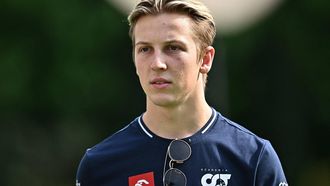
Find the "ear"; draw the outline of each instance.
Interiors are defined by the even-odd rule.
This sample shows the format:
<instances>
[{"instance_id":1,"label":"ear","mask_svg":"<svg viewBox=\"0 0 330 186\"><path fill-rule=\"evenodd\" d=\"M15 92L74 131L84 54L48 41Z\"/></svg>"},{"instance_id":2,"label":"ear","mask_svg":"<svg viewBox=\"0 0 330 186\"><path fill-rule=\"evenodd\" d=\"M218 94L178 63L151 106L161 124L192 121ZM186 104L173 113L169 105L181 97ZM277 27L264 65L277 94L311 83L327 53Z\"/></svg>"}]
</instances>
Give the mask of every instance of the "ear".
<instances>
[{"instance_id":1,"label":"ear","mask_svg":"<svg viewBox=\"0 0 330 186\"><path fill-rule=\"evenodd\" d=\"M200 68L200 73L205 74L207 74L211 69L215 53L215 49L211 46L208 46L205 51L205 53L203 57L202 56L202 60Z\"/></svg>"}]
</instances>

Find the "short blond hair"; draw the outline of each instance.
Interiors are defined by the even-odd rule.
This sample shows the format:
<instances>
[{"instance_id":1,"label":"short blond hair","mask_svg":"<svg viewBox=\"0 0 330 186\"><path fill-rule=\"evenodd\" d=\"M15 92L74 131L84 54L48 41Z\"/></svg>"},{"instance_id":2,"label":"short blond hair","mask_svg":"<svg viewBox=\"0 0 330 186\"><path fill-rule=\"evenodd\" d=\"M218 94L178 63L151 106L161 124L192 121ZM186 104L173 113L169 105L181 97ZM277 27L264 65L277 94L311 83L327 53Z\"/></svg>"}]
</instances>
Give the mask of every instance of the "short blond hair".
<instances>
[{"instance_id":1,"label":"short blond hair","mask_svg":"<svg viewBox=\"0 0 330 186\"><path fill-rule=\"evenodd\" d=\"M130 25L129 35L131 38L134 46L135 39L134 36L134 29L137 22L142 16L151 15L157 15L163 13L177 13L184 14L188 16L192 19L192 28L194 36L195 41L198 45L198 59L199 61L204 54L204 49L209 46L212 45L216 34L216 29L214 19L209 10L204 4L197 0L141 0L137 4L128 17L129 27Z\"/></svg>"}]
</instances>

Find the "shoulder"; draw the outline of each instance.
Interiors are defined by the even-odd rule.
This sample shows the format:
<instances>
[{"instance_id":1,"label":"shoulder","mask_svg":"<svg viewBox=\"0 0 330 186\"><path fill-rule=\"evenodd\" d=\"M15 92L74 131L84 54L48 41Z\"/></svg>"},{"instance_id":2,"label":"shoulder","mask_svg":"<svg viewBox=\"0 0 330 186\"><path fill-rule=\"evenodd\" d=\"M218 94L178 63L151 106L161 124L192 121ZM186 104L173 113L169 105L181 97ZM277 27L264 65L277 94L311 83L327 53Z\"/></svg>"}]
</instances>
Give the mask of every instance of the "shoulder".
<instances>
[{"instance_id":1,"label":"shoulder","mask_svg":"<svg viewBox=\"0 0 330 186\"><path fill-rule=\"evenodd\" d=\"M94 165L101 164L107 159L114 157L117 157L129 151L133 151L139 143L143 143L145 136L140 128L138 123L139 117L131 122L120 130L117 131L95 145L87 149L81 161L81 168L86 166L90 167L94 167Z\"/></svg>"},{"instance_id":2,"label":"shoulder","mask_svg":"<svg viewBox=\"0 0 330 186\"><path fill-rule=\"evenodd\" d=\"M255 171L255 175L254 176L256 185L281 185L285 186L288 185L286 179L280 160L277 154L269 141L267 141L259 156L258 161L257 167Z\"/></svg>"},{"instance_id":3,"label":"shoulder","mask_svg":"<svg viewBox=\"0 0 330 186\"><path fill-rule=\"evenodd\" d=\"M129 154L125 152L136 150L134 149L138 142L142 143L143 139L145 136L138 125L138 118L137 118L120 130L111 135L99 143L90 148L87 149L85 153L80 162L77 173L77 179L79 183L83 183L86 185L90 185L86 183L94 183L95 178L100 171L100 167L114 161L123 154Z\"/></svg>"},{"instance_id":4,"label":"shoulder","mask_svg":"<svg viewBox=\"0 0 330 186\"><path fill-rule=\"evenodd\" d=\"M221 138L226 148L230 149L230 154L239 157L245 161L249 162L254 168L254 183L257 185L278 185L281 183L286 183L286 179L279 158L270 141L260 137L255 134L249 130L238 124L224 117L219 113L216 130L215 130L219 138Z\"/></svg>"},{"instance_id":5,"label":"shoulder","mask_svg":"<svg viewBox=\"0 0 330 186\"><path fill-rule=\"evenodd\" d=\"M218 115L216 123L207 135L207 141L217 145L221 149L223 149L223 154L226 157L234 157L241 162L247 163L252 167L256 167L259 158L262 153L269 142L269 141L258 136L249 130L238 124L232 121L218 113Z\"/></svg>"},{"instance_id":6,"label":"shoulder","mask_svg":"<svg viewBox=\"0 0 330 186\"><path fill-rule=\"evenodd\" d=\"M218 135L221 135L221 138L225 138L226 141L234 144L237 143L237 145L244 146L248 145L249 148L253 147L258 148L263 148L263 146L265 146L268 141L269 140L263 139L265 138L260 137L248 129L237 123L225 117L219 113L218 112L218 117L214 132Z\"/></svg>"},{"instance_id":7,"label":"shoulder","mask_svg":"<svg viewBox=\"0 0 330 186\"><path fill-rule=\"evenodd\" d=\"M109 151L110 148L112 153L117 151L115 150L119 148L117 147L124 147L127 149L131 148L129 147L134 147L134 145L145 138L144 134L139 126L139 120L140 116L134 119L134 120L124 127L103 140L99 143L88 149L87 149L86 153L90 156L92 156L95 154L101 154Z\"/></svg>"}]
</instances>

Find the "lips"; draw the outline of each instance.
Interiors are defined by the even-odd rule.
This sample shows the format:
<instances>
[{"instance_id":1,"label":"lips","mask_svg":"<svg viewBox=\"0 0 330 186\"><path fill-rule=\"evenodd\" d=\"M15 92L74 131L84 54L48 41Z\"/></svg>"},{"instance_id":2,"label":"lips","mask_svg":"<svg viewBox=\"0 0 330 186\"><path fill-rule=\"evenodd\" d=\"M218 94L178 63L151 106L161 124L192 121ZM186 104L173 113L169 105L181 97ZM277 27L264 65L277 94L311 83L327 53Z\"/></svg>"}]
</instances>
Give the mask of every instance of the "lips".
<instances>
[{"instance_id":1,"label":"lips","mask_svg":"<svg viewBox=\"0 0 330 186\"><path fill-rule=\"evenodd\" d=\"M171 82L171 81L168 80L164 78L157 78L153 79L150 83L152 85L156 88L165 88L172 83Z\"/></svg>"}]
</instances>

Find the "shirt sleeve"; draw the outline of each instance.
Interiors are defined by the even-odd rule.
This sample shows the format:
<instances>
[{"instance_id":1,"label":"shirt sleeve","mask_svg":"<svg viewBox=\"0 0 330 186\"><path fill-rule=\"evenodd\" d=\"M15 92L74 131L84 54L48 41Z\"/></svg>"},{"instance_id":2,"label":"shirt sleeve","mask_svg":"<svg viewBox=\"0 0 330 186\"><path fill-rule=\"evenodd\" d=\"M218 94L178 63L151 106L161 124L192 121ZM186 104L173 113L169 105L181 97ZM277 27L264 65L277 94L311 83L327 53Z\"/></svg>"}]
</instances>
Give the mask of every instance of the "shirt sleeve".
<instances>
[{"instance_id":1,"label":"shirt sleeve","mask_svg":"<svg viewBox=\"0 0 330 186\"><path fill-rule=\"evenodd\" d=\"M255 174L255 181L254 185L257 186L288 186L288 185L282 166L278 157L275 151L269 141L266 141L263 149L260 155L258 163Z\"/></svg>"},{"instance_id":2,"label":"shirt sleeve","mask_svg":"<svg viewBox=\"0 0 330 186\"><path fill-rule=\"evenodd\" d=\"M76 186L92 186L91 184L90 173L88 163L88 157L87 152L86 152L81 160L77 171L76 178Z\"/></svg>"}]
</instances>

